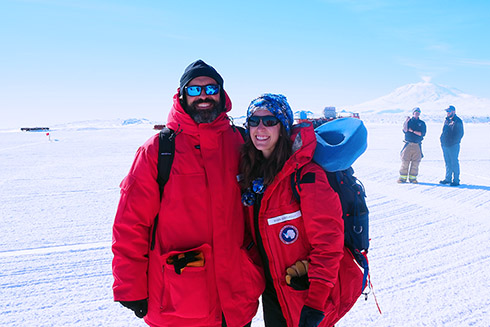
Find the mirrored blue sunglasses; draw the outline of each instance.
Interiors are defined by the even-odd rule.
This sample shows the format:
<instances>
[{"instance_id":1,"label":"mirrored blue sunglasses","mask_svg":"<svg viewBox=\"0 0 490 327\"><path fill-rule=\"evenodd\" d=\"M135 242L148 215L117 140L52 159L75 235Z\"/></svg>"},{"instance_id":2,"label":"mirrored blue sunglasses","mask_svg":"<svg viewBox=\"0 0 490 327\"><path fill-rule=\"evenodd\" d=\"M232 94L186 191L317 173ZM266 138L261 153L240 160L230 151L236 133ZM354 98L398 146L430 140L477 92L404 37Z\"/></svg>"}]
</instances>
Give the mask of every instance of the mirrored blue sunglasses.
<instances>
[{"instance_id":1,"label":"mirrored blue sunglasses","mask_svg":"<svg viewBox=\"0 0 490 327\"><path fill-rule=\"evenodd\" d=\"M188 96L199 96L202 92L203 87L206 95L215 95L219 93L220 87L218 84L208 84L210 85L202 86L186 86L185 89Z\"/></svg>"},{"instance_id":2,"label":"mirrored blue sunglasses","mask_svg":"<svg viewBox=\"0 0 490 327\"><path fill-rule=\"evenodd\" d=\"M276 125L280 122L279 119L274 116L251 116L248 120L248 125L252 127L257 127L259 124L261 120L264 127L271 127Z\"/></svg>"}]
</instances>

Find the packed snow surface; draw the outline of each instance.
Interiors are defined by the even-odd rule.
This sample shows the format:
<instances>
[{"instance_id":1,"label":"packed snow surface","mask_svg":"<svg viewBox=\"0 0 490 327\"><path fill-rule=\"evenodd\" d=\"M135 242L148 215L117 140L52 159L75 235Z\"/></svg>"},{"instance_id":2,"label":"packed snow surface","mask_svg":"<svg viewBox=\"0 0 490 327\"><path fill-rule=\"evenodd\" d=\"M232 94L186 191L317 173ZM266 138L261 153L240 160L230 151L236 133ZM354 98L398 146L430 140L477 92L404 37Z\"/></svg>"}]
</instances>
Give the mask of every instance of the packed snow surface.
<instances>
[{"instance_id":1,"label":"packed snow surface","mask_svg":"<svg viewBox=\"0 0 490 327\"><path fill-rule=\"evenodd\" d=\"M126 123L103 122L61 125L51 129L49 136L44 132L0 131L0 293L0 326L146 326L131 312L112 300L111 230L119 196L119 184L129 169L137 148L156 132L148 122L126 121ZM428 131L423 146L424 158L421 164L418 185L396 183L400 164L399 153L402 147L401 122L395 124L379 121L366 122L368 133L368 150L354 164L355 174L365 184L370 210L370 254L371 278L374 289L366 301L362 298L336 326L490 326L490 124L465 124L465 134L461 147L461 186L453 187L437 184L444 176L444 164L438 138L442 129L442 121L428 123ZM260 310L253 321L253 327L264 326ZM378 312L375 297L383 313Z\"/></svg>"}]
</instances>

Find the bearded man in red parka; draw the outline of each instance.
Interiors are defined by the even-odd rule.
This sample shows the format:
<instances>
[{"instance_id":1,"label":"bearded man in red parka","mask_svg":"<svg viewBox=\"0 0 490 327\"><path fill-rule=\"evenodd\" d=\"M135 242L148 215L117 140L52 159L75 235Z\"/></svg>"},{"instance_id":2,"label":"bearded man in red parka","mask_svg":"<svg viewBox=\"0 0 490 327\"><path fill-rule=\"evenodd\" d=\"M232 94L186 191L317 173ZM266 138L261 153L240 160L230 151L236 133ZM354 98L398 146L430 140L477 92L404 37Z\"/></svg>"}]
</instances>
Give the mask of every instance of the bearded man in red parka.
<instances>
[{"instance_id":1,"label":"bearded man in red parka","mask_svg":"<svg viewBox=\"0 0 490 327\"><path fill-rule=\"evenodd\" d=\"M239 150L243 140L241 134L230 122L227 113L231 108L231 102L223 87L223 79L215 69L199 59L187 67L180 80L180 86L173 98L173 105L168 117L167 127L174 131L175 155L168 180L161 199L157 177L157 168L159 140L158 133L139 148L129 173L121 183L121 196L113 228L113 251L114 299L133 311L150 326L249 326L258 308L258 299L264 288L263 270L256 262L260 262L256 247L248 236L237 178L239 165ZM155 248L150 250L154 220L158 213L159 219L155 233Z\"/></svg>"}]
</instances>

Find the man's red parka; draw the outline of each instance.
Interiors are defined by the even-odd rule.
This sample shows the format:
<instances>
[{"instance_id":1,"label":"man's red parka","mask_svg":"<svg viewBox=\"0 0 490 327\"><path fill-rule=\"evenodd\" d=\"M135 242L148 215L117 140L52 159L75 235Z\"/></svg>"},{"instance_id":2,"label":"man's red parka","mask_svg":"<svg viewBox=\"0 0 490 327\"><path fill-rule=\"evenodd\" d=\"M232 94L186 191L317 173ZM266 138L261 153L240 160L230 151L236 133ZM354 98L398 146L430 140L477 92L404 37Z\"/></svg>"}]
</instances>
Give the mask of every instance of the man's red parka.
<instances>
[{"instance_id":1,"label":"man's red parka","mask_svg":"<svg viewBox=\"0 0 490 327\"><path fill-rule=\"evenodd\" d=\"M134 301L148 298L149 308L145 320L150 326L221 326L223 314L228 326L241 327L252 320L258 307L258 299L264 288L263 272L260 266L255 264L258 254L254 245L250 250L251 239L245 228L244 210L240 201L241 195L237 180L240 146L243 142L240 132L230 125L227 115L223 113L212 123L196 124L183 109L176 94L174 98L174 104L169 114L167 126L178 133L175 139L175 156L161 202L157 180L158 134L151 138L139 148L129 173L121 184L121 196L113 228L113 250L114 300L119 301ZM180 275L175 272L173 265L167 264L167 257L195 249L204 253L204 267L186 267ZM156 236L156 248L149 251L150 232L157 213L159 218ZM231 110L231 102L226 95L226 111Z\"/></svg>"}]
</instances>

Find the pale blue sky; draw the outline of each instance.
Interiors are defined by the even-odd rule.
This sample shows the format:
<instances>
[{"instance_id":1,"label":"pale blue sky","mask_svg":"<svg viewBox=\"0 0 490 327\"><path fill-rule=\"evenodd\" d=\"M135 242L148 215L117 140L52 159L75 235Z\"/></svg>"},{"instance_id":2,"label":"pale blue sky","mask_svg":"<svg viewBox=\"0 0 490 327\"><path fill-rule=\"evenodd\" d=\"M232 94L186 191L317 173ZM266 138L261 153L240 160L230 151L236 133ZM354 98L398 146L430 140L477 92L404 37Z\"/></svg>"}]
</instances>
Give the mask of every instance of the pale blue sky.
<instances>
[{"instance_id":1,"label":"pale blue sky","mask_svg":"<svg viewBox=\"0 0 490 327\"><path fill-rule=\"evenodd\" d=\"M225 1L75 0L0 0L0 109L2 113L0 128L53 124L87 119L144 118L164 122L183 70L193 60L202 59L216 68L225 79L225 87L233 102L232 115L238 116L244 113L251 99L265 92L284 93L294 110L305 109L319 112L326 106L348 107L386 94L400 86L430 78L432 82L457 88L472 95L490 98L490 1L370 0Z\"/></svg>"}]
</instances>

